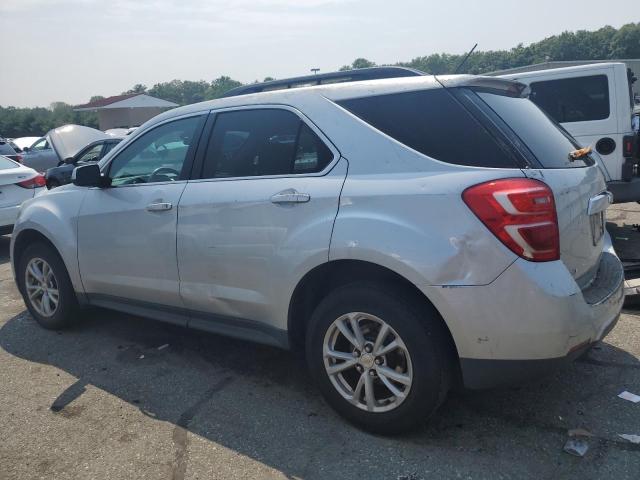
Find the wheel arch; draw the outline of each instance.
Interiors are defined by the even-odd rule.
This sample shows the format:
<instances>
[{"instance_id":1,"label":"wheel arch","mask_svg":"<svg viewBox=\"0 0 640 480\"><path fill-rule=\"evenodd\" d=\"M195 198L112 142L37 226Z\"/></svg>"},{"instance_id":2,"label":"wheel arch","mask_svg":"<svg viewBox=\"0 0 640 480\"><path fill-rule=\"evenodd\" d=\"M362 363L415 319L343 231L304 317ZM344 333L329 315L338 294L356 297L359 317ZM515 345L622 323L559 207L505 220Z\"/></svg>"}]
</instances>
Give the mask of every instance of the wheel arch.
<instances>
[{"instance_id":1,"label":"wheel arch","mask_svg":"<svg viewBox=\"0 0 640 480\"><path fill-rule=\"evenodd\" d=\"M414 284L406 278L390 269L371 262L359 260L334 260L320 265L311 270L298 282L290 301L288 313L288 326L289 344L293 350L303 350L308 320L317 304L334 289L340 286L361 281L378 282L394 286L402 290L403 294L415 301L424 308L436 314L444 333L449 340L450 353L455 359L456 368L459 368L459 356L455 340L448 325L431 300Z\"/></svg>"}]
</instances>

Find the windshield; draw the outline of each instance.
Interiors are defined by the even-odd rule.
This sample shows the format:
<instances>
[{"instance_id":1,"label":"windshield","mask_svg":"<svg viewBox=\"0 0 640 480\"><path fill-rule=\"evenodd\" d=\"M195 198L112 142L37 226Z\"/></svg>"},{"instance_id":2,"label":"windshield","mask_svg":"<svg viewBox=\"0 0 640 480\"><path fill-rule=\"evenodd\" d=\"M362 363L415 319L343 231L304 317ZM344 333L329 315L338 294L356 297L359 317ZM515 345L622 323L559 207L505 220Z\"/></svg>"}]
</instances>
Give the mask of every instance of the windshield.
<instances>
[{"instance_id":1,"label":"windshield","mask_svg":"<svg viewBox=\"0 0 640 480\"><path fill-rule=\"evenodd\" d=\"M504 120L520 139L524 142L544 168L570 168L590 166L596 162L588 155L578 159L570 159L570 153L580 148L578 144L568 133L531 101L527 98L519 98L480 92L477 94Z\"/></svg>"}]
</instances>

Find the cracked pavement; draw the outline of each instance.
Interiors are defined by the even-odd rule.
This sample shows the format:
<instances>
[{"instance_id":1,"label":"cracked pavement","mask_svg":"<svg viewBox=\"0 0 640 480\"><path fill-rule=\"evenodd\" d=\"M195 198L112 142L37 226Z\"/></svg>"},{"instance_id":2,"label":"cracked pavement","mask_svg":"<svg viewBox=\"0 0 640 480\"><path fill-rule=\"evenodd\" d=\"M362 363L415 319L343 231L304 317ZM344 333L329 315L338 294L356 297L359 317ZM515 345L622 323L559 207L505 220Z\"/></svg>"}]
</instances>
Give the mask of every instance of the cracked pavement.
<instances>
[{"instance_id":1,"label":"cracked pavement","mask_svg":"<svg viewBox=\"0 0 640 480\"><path fill-rule=\"evenodd\" d=\"M296 355L272 348L188 330L114 312L88 310L81 324L70 331L56 332L42 330L28 314L14 285L8 259L9 237L0 238L0 479L199 479L270 478L307 479L342 478L391 479L462 478L637 479L640 475L640 447L620 438L618 434L640 434L640 406L616 397L623 389L640 394L640 310L627 310L610 336L583 359L540 380L502 390L452 394L433 419L413 434L390 438L378 437L359 431L343 421L321 400L307 375L302 361ZM562 452L570 428L590 430L589 450L582 459ZM628 213L613 212L619 229L627 228L629 239L640 234L629 229L632 223L640 223L637 204Z\"/></svg>"}]
</instances>

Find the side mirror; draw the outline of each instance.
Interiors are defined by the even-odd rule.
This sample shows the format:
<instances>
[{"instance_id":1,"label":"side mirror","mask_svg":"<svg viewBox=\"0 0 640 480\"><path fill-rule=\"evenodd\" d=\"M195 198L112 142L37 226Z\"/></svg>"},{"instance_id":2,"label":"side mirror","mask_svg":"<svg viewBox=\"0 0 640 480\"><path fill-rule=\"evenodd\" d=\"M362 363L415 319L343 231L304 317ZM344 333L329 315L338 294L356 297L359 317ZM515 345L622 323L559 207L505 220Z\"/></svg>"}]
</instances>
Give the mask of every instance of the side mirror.
<instances>
[{"instance_id":1,"label":"side mirror","mask_svg":"<svg viewBox=\"0 0 640 480\"><path fill-rule=\"evenodd\" d=\"M72 171L72 181L74 185L89 187L102 187L107 186L101 174L99 166L96 164L90 164L77 167Z\"/></svg>"},{"instance_id":2,"label":"side mirror","mask_svg":"<svg viewBox=\"0 0 640 480\"><path fill-rule=\"evenodd\" d=\"M30 151L30 147L25 147L21 150L26 153Z\"/></svg>"},{"instance_id":3,"label":"side mirror","mask_svg":"<svg viewBox=\"0 0 640 480\"><path fill-rule=\"evenodd\" d=\"M74 164L75 162L75 161L74 157L69 157L65 159L64 158L64 163L67 164Z\"/></svg>"}]
</instances>

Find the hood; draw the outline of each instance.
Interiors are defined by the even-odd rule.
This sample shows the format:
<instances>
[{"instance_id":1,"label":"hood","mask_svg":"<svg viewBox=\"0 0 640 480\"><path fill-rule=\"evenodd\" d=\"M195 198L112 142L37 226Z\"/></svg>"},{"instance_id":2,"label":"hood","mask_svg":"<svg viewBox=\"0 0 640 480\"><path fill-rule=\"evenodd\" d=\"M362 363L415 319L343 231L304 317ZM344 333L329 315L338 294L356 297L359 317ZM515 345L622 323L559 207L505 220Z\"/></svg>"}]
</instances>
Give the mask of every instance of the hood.
<instances>
[{"instance_id":1,"label":"hood","mask_svg":"<svg viewBox=\"0 0 640 480\"><path fill-rule=\"evenodd\" d=\"M70 157L74 157L79 151L93 141L109 138L113 138L108 135L98 130L92 128L79 125L69 124L54 129L49 131L46 136L61 160L64 160Z\"/></svg>"}]
</instances>

